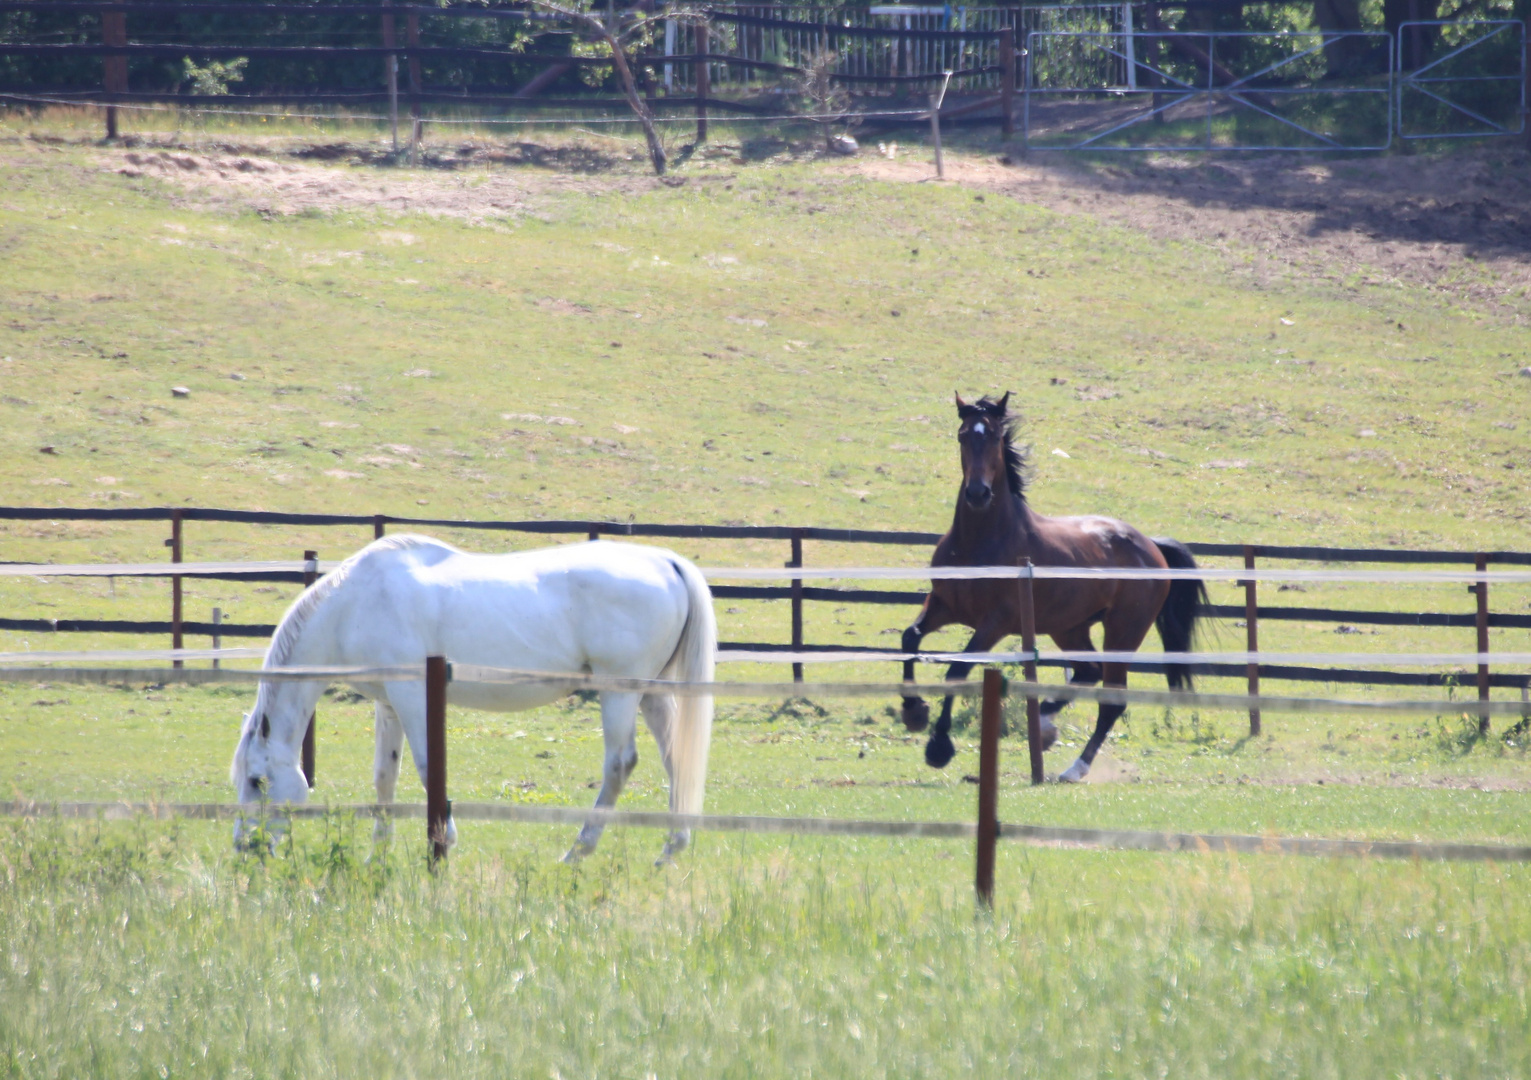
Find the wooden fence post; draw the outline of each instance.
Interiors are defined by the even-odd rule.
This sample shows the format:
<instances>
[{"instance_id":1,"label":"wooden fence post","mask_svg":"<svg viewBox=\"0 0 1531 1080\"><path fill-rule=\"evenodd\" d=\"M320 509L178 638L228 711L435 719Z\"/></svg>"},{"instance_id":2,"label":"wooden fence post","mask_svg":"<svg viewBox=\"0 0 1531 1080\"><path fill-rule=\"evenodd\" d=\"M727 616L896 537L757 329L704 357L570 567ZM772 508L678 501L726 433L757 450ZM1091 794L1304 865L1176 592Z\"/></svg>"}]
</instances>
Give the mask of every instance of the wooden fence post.
<instances>
[{"instance_id":1,"label":"wooden fence post","mask_svg":"<svg viewBox=\"0 0 1531 1080\"><path fill-rule=\"evenodd\" d=\"M215 606L212 610L212 622L213 626L212 641L212 647L215 651L220 650L222 646L220 629L222 621L222 613L221 608ZM221 663L219 659L214 658L210 666L215 670L220 669Z\"/></svg>"},{"instance_id":2,"label":"wooden fence post","mask_svg":"<svg viewBox=\"0 0 1531 1080\"><path fill-rule=\"evenodd\" d=\"M1003 135L1007 139L1014 134L1014 101L1016 82L1015 32L1013 27L1003 27L999 33L999 47L1002 72L1001 79L1001 103Z\"/></svg>"},{"instance_id":3,"label":"wooden fence post","mask_svg":"<svg viewBox=\"0 0 1531 1080\"><path fill-rule=\"evenodd\" d=\"M1244 581L1246 622L1246 652L1255 653L1259 652L1258 631L1257 582L1252 578ZM1246 667L1248 694L1254 696L1259 695L1260 679L1260 667L1259 663L1249 662ZM1261 735L1261 711L1251 706L1249 710L1249 731L1251 738ZM1243 548L1245 570L1255 570L1255 546L1245 544Z\"/></svg>"},{"instance_id":4,"label":"wooden fence post","mask_svg":"<svg viewBox=\"0 0 1531 1080\"><path fill-rule=\"evenodd\" d=\"M1023 668L1025 680L1033 684L1037 682L1036 646L1033 577L1033 567L1029 556L1026 563L1027 575L1020 580L1022 637L1022 651L1027 655ZM1026 708L1027 733L1032 785L1041 785L1044 780L1043 749L1041 745L1040 702L1033 692L1025 698Z\"/></svg>"},{"instance_id":5,"label":"wooden fence post","mask_svg":"<svg viewBox=\"0 0 1531 1080\"><path fill-rule=\"evenodd\" d=\"M427 838L430 845L430 860L433 866L447 856L446 824L450 813L450 803L447 798L447 771L445 726L447 686L449 674L446 658L432 655L425 660L426 720L426 752Z\"/></svg>"},{"instance_id":6,"label":"wooden fence post","mask_svg":"<svg viewBox=\"0 0 1531 1080\"><path fill-rule=\"evenodd\" d=\"M374 540L383 538L385 534L385 515L381 514L377 514L373 516Z\"/></svg>"},{"instance_id":7,"label":"wooden fence post","mask_svg":"<svg viewBox=\"0 0 1531 1080\"><path fill-rule=\"evenodd\" d=\"M802 651L803 646L803 580L796 578L791 580L791 645L794 652ZM801 568L803 564L802 547L802 530L794 528L791 540L791 559L785 564L789 568ZM804 665L800 662L792 662L793 682L800 683L804 680Z\"/></svg>"},{"instance_id":8,"label":"wooden fence post","mask_svg":"<svg viewBox=\"0 0 1531 1080\"><path fill-rule=\"evenodd\" d=\"M172 590L171 603L172 649L179 650L183 648L183 605L182 578L179 574L171 577ZM165 541L165 546L171 548L171 560L174 565L183 562L183 545L182 510L178 508L171 511L172 536ZM183 661L178 659L172 662L175 669L183 668Z\"/></svg>"},{"instance_id":9,"label":"wooden fence post","mask_svg":"<svg viewBox=\"0 0 1531 1080\"><path fill-rule=\"evenodd\" d=\"M408 60L410 84L412 125L411 134L411 163L417 162L422 133L421 110L421 63L416 53L411 52ZM413 9L406 14L406 35L408 47L412 50L419 48L419 14Z\"/></svg>"},{"instance_id":10,"label":"wooden fence post","mask_svg":"<svg viewBox=\"0 0 1531 1080\"><path fill-rule=\"evenodd\" d=\"M397 55L391 53L384 58L385 70L385 80L389 97L389 117L393 151L396 155L399 149L398 128L398 72ZM394 15L388 10L392 5L392 0L382 0L384 12L381 16L381 35L384 48L395 49L397 44L396 28Z\"/></svg>"},{"instance_id":11,"label":"wooden fence post","mask_svg":"<svg viewBox=\"0 0 1531 1080\"><path fill-rule=\"evenodd\" d=\"M128 88L128 58L125 54L103 56L103 90L112 95L127 93ZM101 15L102 43L109 46L123 46L127 44L126 11L104 11ZM106 139L118 138L118 111L114 103L106 106Z\"/></svg>"},{"instance_id":12,"label":"wooden fence post","mask_svg":"<svg viewBox=\"0 0 1531 1080\"><path fill-rule=\"evenodd\" d=\"M302 770L310 790L314 789L316 772L316 713L311 713L305 733L302 746ZM317 579L317 551L305 550L303 556L306 563L314 564L312 568L304 568L304 583L305 589L312 586Z\"/></svg>"},{"instance_id":13,"label":"wooden fence post","mask_svg":"<svg viewBox=\"0 0 1531 1080\"><path fill-rule=\"evenodd\" d=\"M999 737L1003 682L1000 671L993 666L984 670L981 720L977 836L975 863L975 888L979 902L985 908L992 908L996 844L999 828L997 808Z\"/></svg>"},{"instance_id":14,"label":"wooden fence post","mask_svg":"<svg viewBox=\"0 0 1531 1080\"><path fill-rule=\"evenodd\" d=\"M588 529L587 539L590 541L597 541L600 537L600 528L593 526Z\"/></svg>"},{"instance_id":15,"label":"wooden fence post","mask_svg":"<svg viewBox=\"0 0 1531 1080\"><path fill-rule=\"evenodd\" d=\"M1471 589L1476 592L1476 633L1477 651L1481 654L1489 652L1488 615L1488 582L1478 582ZM1477 667L1477 682L1478 700L1486 702L1490 699L1489 670L1488 664L1480 663ZM1475 569L1481 573L1486 571L1488 558L1484 552L1475 556ZM1487 712L1481 712L1479 722L1480 734L1487 734L1490 729L1490 719Z\"/></svg>"},{"instance_id":16,"label":"wooden fence post","mask_svg":"<svg viewBox=\"0 0 1531 1080\"><path fill-rule=\"evenodd\" d=\"M710 26L705 20L696 26L696 53L703 58L695 63L696 123L697 121L695 144L700 145L707 140L707 99L710 94L710 73L709 66L705 58L710 52Z\"/></svg>"}]
</instances>

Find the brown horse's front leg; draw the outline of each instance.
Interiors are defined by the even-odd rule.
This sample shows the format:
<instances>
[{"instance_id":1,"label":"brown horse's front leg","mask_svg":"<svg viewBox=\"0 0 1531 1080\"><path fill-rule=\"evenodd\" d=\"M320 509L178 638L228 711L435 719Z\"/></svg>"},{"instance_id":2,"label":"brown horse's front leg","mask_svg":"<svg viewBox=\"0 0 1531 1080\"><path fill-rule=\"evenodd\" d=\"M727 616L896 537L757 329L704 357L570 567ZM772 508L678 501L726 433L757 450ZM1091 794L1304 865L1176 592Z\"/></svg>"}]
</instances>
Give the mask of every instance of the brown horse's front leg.
<instances>
[{"instance_id":1,"label":"brown horse's front leg","mask_svg":"<svg viewBox=\"0 0 1531 1080\"><path fill-rule=\"evenodd\" d=\"M946 625L951 621L945 604L936 592L928 594L920 614L903 633L901 644L904 653L918 653L923 636ZM922 697L905 695L902 700L901 718L908 731L917 732L925 730L929 722L929 706ZM903 662L903 681L908 685L915 681L915 661L911 659Z\"/></svg>"},{"instance_id":2,"label":"brown horse's front leg","mask_svg":"<svg viewBox=\"0 0 1531 1080\"><path fill-rule=\"evenodd\" d=\"M941 715L930 735L925 750L926 763L935 768L944 768L955 755L955 748L949 735L954 695L948 694L944 697ZM962 651L970 653L988 651L1005 635L993 622L985 622L973 635ZM974 666L973 663L960 661L952 664L947 670L946 679L947 683L964 681Z\"/></svg>"}]
</instances>

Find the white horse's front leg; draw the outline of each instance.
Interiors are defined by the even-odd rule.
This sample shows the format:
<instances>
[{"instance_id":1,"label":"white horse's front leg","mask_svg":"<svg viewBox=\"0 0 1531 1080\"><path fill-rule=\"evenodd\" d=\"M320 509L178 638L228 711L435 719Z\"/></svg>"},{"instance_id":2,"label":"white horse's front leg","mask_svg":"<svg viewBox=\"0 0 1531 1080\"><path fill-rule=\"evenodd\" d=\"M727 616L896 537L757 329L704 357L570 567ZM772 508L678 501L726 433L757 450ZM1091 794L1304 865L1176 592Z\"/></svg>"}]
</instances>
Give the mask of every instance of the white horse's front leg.
<instances>
[{"instance_id":1,"label":"white horse's front leg","mask_svg":"<svg viewBox=\"0 0 1531 1080\"><path fill-rule=\"evenodd\" d=\"M676 806L674 787L673 738L673 726L678 709L675 697L669 694L658 695L650 694L642 698L642 710L647 724L657 743L669 783L671 813L675 812ZM665 865L689 845L691 834L690 829L682 828L671 831L656 865Z\"/></svg>"},{"instance_id":2,"label":"white horse's front leg","mask_svg":"<svg viewBox=\"0 0 1531 1080\"><path fill-rule=\"evenodd\" d=\"M605 748L602 786L594 805L599 809L612 808L637 762L635 735L639 694L633 693L601 693L602 720ZM592 817L582 828L574 845L564 856L564 862L576 862L593 852L603 832L604 822Z\"/></svg>"},{"instance_id":3,"label":"white horse's front leg","mask_svg":"<svg viewBox=\"0 0 1531 1080\"><path fill-rule=\"evenodd\" d=\"M425 733L425 691L423 682L396 682L388 684L387 698L409 744L413 760L423 789L427 781L427 755ZM446 825L446 841L449 847L455 845L457 841L455 822L449 813Z\"/></svg>"},{"instance_id":4,"label":"white horse's front leg","mask_svg":"<svg viewBox=\"0 0 1531 1080\"><path fill-rule=\"evenodd\" d=\"M395 800L404 740L404 732L399 716L385 699L380 697L375 703L375 746L374 779L377 803L384 806L392 804ZM393 837L394 825L392 816L380 816L375 819L373 837L375 843L388 841Z\"/></svg>"}]
</instances>

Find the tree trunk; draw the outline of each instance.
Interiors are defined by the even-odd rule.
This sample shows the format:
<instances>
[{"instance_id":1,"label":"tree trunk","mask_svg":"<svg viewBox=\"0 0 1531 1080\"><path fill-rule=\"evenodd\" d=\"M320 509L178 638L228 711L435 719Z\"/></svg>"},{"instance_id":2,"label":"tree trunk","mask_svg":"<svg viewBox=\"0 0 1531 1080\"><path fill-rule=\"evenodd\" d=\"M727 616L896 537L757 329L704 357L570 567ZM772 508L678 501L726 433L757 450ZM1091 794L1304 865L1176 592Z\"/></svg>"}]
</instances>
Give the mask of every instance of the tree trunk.
<instances>
[{"instance_id":1,"label":"tree trunk","mask_svg":"<svg viewBox=\"0 0 1531 1080\"><path fill-rule=\"evenodd\" d=\"M606 39L612 51L613 65L617 73L624 95L643 128L652 165L657 176L662 176L666 173L667 157L654 125L652 113L638 91L625 53L613 37L608 32Z\"/></svg>"},{"instance_id":2,"label":"tree trunk","mask_svg":"<svg viewBox=\"0 0 1531 1080\"><path fill-rule=\"evenodd\" d=\"M1358 31L1362 29L1359 0L1314 0L1314 18L1321 30L1332 32ZM1325 47L1327 76L1336 77L1352 72L1363 62L1367 47L1366 39L1356 38L1346 38Z\"/></svg>"}]
</instances>

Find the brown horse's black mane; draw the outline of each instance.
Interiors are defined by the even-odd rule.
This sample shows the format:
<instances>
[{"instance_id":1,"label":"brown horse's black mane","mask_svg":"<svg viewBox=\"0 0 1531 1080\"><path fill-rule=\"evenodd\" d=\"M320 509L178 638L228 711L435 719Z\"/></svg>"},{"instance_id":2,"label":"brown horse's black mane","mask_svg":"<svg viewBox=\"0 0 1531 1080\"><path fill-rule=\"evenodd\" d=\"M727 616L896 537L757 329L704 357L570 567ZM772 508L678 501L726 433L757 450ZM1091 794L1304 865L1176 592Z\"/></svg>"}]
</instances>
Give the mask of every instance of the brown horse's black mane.
<instances>
[{"instance_id":1,"label":"brown horse's black mane","mask_svg":"<svg viewBox=\"0 0 1531 1080\"><path fill-rule=\"evenodd\" d=\"M1007 415L1007 401L993 399L986 395L976 402L959 407L959 417L963 419L983 417L998 425L1003 439L1003 450L1007 482L1011 493L1017 498L1024 501L1029 470L1028 448L1017 445L1015 440L1020 418Z\"/></svg>"}]
</instances>

